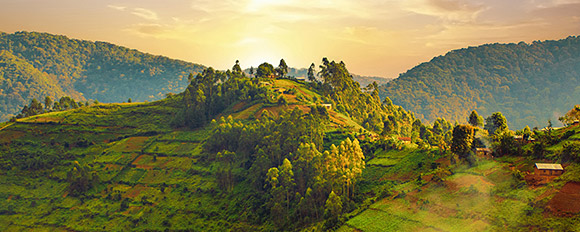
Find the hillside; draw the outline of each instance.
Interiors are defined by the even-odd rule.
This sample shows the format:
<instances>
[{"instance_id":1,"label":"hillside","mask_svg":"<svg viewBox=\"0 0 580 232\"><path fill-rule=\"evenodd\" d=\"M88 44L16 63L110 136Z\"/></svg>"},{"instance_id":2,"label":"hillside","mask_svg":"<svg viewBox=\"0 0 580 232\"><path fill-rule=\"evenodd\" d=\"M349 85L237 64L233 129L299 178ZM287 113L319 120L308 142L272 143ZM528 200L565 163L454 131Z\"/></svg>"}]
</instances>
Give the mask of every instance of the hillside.
<instances>
[{"instance_id":1,"label":"hillside","mask_svg":"<svg viewBox=\"0 0 580 232\"><path fill-rule=\"evenodd\" d=\"M394 103L414 112L418 118L432 120L438 117L465 122L470 112L475 109L484 117L498 111L502 112L510 123L510 128L522 129L525 125L544 127L549 119L554 123L580 99L580 45L580 38L572 36L562 40L512 44L490 44L451 51L444 56L436 57L430 61L419 65L402 74L396 79L380 87L381 98L389 97Z\"/></svg>"},{"instance_id":2,"label":"hillside","mask_svg":"<svg viewBox=\"0 0 580 232\"><path fill-rule=\"evenodd\" d=\"M13 34L0 33L0 49L2 56L2 61L0 81L0 103L4 103L0 112L0 121L5 121L15 114L34 97L40 100L47 96L57 99L63 96L70 96L77 100L97 100L103 102L123 102L130 98L136 101L148 101L161 99L169 92L177 93L183 91L187 83L188 73L197 73L203 70L203 66L160 56L156 56L104 42L95 42L72 39L62 36L45 33L27 32L17 32Z\"/></svg>"},{"instance_id":3,"label":"hillside","mask_svg":"<svg viewBox=\"0 0 580 232\"><path fill-rule=\"evenodd\" d=\"M0 86L3 86L0 90L0 112L5 115L0 116L0 121L4 121L8 115L21 110L23 105L28 103L31 98L43 96L50 96L54 99L58 96L64 96L65 92L54 78L46 73L42 73L36 69L30 64L24 60L17 57L8 51L2 50L0 53ZM78 99L83 96L75 91L69 91L68 94Z\"/></svg>"},{"instance_id":4,"label":"hillside","mask_svg":"<svg viewBox=\"0 0 580 232\"><path fill-rule=\"evenodd\" d=\"M0 202L0 230L47 230L54 231L137 230L141 231L186 230L220 231L229 230L269 231L308 228L319 230L333 227L342 213L356 209L361 202L356 185L364 168L364 149L371 145L363 139L383 132L374 127L387 118L396 125L389 135L409 135L412 131L399 127L408 127L415 121L411 114L396 106L380 104L377 93L364 93L352 79L339 79L349 76L343 64L332 61L325 64L329 71L325 79L345 86L345 94L328 83L309 83L287 79L261 79L244 77L240 72L221 72L209 68L195 77L184 92L151 103L130 103L98 104L71 110L42 114L0 124ZM380 118L369 119L369 115L360 113L359 109L365 109ZM339 211L324 212L329 207L340 207ZM228 75L224 82L217 82L222 75ZM191 115L208 115L191 119ZM327 201L340 202L333 206Z\"/></svg>"},{"instance_id":5,"label":"hillside","mask_svg":"<svg viewBox=\"0 0 580 232\"><path fill-rule=\"evenodd\" d=\"M388 190L382 197L370 198L368 209L353 214L338 231L344 232L359 231L534 231L575 231L578 227L578 216L580 212L580 199L578 195L580 187L580 125L576 124L553 131L535 131L532 136L537 140L530 143L515 142L510 135L507 139L515 154L502 156L496 152L495 158L478 157L474 165L456 163L455 157L433 153L427 155L423 152L411 149L385 151L376 150L373 158L369 160L364 183L383 182L383 187ZM540 175L535 173L534 163L562 163L565 171L561 176ZM427 171L419 170L425 163L435 168Z\"/></svg>"}]
</instances>

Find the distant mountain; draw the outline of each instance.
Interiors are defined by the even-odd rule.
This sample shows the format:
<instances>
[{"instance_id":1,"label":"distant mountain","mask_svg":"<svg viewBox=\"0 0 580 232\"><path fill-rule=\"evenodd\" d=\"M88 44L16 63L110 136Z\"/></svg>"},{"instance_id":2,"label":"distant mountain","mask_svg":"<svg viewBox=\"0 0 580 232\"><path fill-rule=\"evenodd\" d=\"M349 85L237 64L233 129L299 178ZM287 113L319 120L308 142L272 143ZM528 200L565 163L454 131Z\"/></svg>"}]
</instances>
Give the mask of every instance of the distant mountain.
<instances>
[{"instance_id":1,"label":"distant mountain","mask_svg":"<svg viewBox=\"0 0 580 232\"><path fill-rule=\"evenodd\" d=\"M572 36L562 40L512 44L490 44L451 51L444 56L435 57L431 61L418 65L387 84L380 87L380 95L383 99L388 96L394 103L416 113L417 118L432 120L438 117L465 122L471 110L477 110L480 115L488 116L497 111L501 111L513 129L520 129L526 126L546 126L549 119L555 124L559 124L557 118L580 101L580 38Z\"/></svg>"},{"instance_id":2,"label":"distant mountain","mask_svg":"<svg viewBox=\"0 0 580 232\"><path fill-rule=\"evenodd\" d=\"M15 114L34 97L41 100L46 96L57 98L67 95L79 100L87 100L92 99L104 102L121 102L131 98L135 101L156 100L162 98L167 92L182 92L189 83L187 79L189 73L199 73L204 67L200 65L149 54L104 42L95 42L72 39L62 36L45 33L29 32L17 32L12 34L0 33L0 121L4 121Z\"/></svg>"}]
</instances>

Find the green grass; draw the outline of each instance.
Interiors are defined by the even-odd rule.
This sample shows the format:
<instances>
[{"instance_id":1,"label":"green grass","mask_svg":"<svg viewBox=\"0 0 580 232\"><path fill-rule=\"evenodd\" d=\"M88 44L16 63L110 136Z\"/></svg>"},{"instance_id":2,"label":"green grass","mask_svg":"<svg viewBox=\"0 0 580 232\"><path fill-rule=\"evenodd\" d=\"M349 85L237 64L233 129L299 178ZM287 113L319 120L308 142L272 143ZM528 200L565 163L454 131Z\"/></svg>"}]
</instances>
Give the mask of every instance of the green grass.
<instances>
[{"instance_id":1,"label":"green grass","mask_svg":"<svg viewBox=\"0 0 580 232\"><path fill-rule=\"evenodd\" d=\"M546 189L533 190L526 188L513 188L515 182L507 165L494 161L482 161L476 166L459 165L451 170L455 173L445 179L444 184L428 183L424 186L416 184L416 181L404 182L393 186L390 190L396 193L402 193L398 197L392 196L378 201L373 204L365 211L347 221L345 225L339 230L348 231L354 228L364 231L414 231L418 230L437 231L492 231L504 228L511 228L507 230L518 230L530 225L530 221L536 220L541 211L531 214L525 213L536 209L529 206L529 202L533 200ZM382 170L385 174L391 172L395 169L410 172L409 168L420 162L429 161L419 157L420 152L414 151L404 154L392 152L378 152L377 157L400 157L404 160L392 167L381 167L371 168L371 172L376 173ZM423 152L423 156L430 156L429 152Z\"/></svg>"}]
</instances>

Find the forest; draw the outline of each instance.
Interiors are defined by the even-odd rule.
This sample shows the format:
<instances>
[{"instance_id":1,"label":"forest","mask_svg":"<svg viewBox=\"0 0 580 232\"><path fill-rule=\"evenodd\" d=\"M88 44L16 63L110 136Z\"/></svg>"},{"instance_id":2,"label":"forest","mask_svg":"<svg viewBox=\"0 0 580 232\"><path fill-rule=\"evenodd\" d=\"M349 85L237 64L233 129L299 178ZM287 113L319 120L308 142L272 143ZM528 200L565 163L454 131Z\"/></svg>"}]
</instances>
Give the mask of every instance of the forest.
<instances>
[{"instance_id":1,"label":"forest","mask_svg":"<svg viewBox=\"0 0 580 232\"><path fill-rule=\"evenodd\" d=\"M490 44L451 51L443 56L436 57L409 70L390 82L379 87L381 98L389 97L396 104L416 113L416 118L431 121L441 116L449 120L463 122L472 110L488 115L498 111L502 112L514 128L523 128L527 125L531 127L546 127L548 120L557 123L559 117L576 104L580 96L580 88L577 84L580 80L580 68L577 64L580 60L580 37L572 36L565 39L554 41L536 41L530 44L522 42L515 44Z\"/></svg>"},{"instance_id":2,"label":"forest","mask_svg":"<svg viewBox=\"0 0 580 232\"><path fill-rule=\"evenodd\" d=\"M182 92L186 86L188 74L201 72L204 67L200 65L145 53L104 42L96 42L71 39L63 36L34 32L18 32L10 34L0 32L0 90L0 121L5 121L16 115L19 110L33 98L43 99L47 96L57 99L64 96L69 96L78 101L95 100L103 102L121 102L131 98L137 101L149 101L161 99L168 93L175 93Z\"/></svg>"}]
</instances>

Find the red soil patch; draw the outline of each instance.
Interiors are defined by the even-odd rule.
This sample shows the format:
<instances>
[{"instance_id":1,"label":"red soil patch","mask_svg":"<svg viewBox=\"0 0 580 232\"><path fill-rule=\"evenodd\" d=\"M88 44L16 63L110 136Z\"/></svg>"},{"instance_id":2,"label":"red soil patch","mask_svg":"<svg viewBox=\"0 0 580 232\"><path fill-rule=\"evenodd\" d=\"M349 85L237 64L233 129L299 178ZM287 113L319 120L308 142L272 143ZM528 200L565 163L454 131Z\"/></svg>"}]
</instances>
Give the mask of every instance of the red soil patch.
<instances>
[{"instance_id":1,"label":"red soil patch","mask_svg":"<svg viewBox=\"0 0 580 232\"><path fill-rule=\"evenodd\" d=\"M235 104L232 109L235 112L242 110L247 104L245 103L247 102L240 102L236 104Z\"/></svg>"},{"instance_id":2,"label":"red soil patch","mask_svg":"<svg viewBox=\"0 0 580 232\"><path fill-rule=\"evenodd\" d=\"M305 105L290 105L288 106L280 106L266 107L259 110L253 115L257 118L259 118L261 116L263 111L268 110L273 117L278 117L280 114L282 110L290 111L297 107L302 111L305 113L309 113L311 108Z\"/></svg>"},{"instance_id":3,"label":"red soil patch","mask_svg":"<svg viewBox=\"0 0 580 232\"><path fill-rule=\"evenodd\" d=\"M527 185L533 188L545 185L551 182L556 178L559 176L538 175L534 173L530 173L524 177L525 182L526 180Z\"/></svg>"},{"instance_id":4,"label":"red soil patch","mask_svg":"<svg viewBox=\"0 0 580 232\"><path fill-rule=\"evenodd\" d=\"M143 191L150 188L142 185L137 185L133 187L125 192L123 197L128 198L134 198L138 196Z\"/></svg>"},{"instance_id":5,"label":"red soil patch","mask_svg":"<svg viewBox=\"0 0 580 232\"><path fill-rule=\"evenodd\" d=\"M143 155L142 155L138 157L133 161L132 165L133 165L137 168L145 169L148 170L152 170L153 168L153 166L144 164L140 164L141 159L145 156Z\"/></svg>"},{"instance_id":6,"label":"red soil patch","mask_svg":"<svg viewBox=\"0 0 580 232\"><path fill-rule=\"evenodd\" d=\"M132 137L128 139L125 144L125 151L134 151L141 150L142 146L149 138L150 137Z\"/></svg>"},{"instance_id":7,"label":"red soil patch","mask_svg":"<svg viewBox=\"0 0 580 232\"><path fill-rule=\"evenodd\" d=\"M547 210L551 211L554 215L571 217L575 215L580 212L580 182L567 182L562 188L548 203Z\"/></svg>"},{"instance_id":8,"label":"red soil patch","mask_svg":"<svg viewBox=\"0 0 580 232\"><path fill-rule=\"evenodd\" d=\"M32 120L30 120L30 122L43 123L55 122L58 123L62 122L63 118L55 117L40 117Z\"/></svg>"},{"instance_id":9,"label":"red soil patch","mask_svg":"<svg viewBox=\"0 0 580 232\"><path fill-rule=\"evenodd\" d=\"M437 163L441 165L442 166L451 166L451 162L449 158L443 157L441 158L440 158L436 160L435 159L435 163Z\"/></svg>"},{"instance_id":10,"label":"red soil patch","mask_svg":"<svg viewBox=\"0 0 580 232\"><path fill-rule=\"evenodd\" d=\"M132 215L136 214L143 209L143 206L130 206L126 211L121 214L126 215Z\"/></svg>"},{"instance_id":11,"label":"red soil patch","mask_svg":"<svg viewBox=\"0 0 580 232\"><path fill-rule=\"evenodd\" d=\"M2 131L0 135L0 143L9 143L14 140L19 138L25 135L25 133L20 131L13 131L9 130L7 131Z\"/></svg>"},{"instance_id":12,"label":"red soil patch","mask_svg":"<svg viewBox=\"0 0 580 232\"><path fill-rule=\"evenodd\" d=\"M113 164L106 164L105 167L106 169L111 170L121 169L122 167L121 165Z\"/></svg>"}]
</instances>

